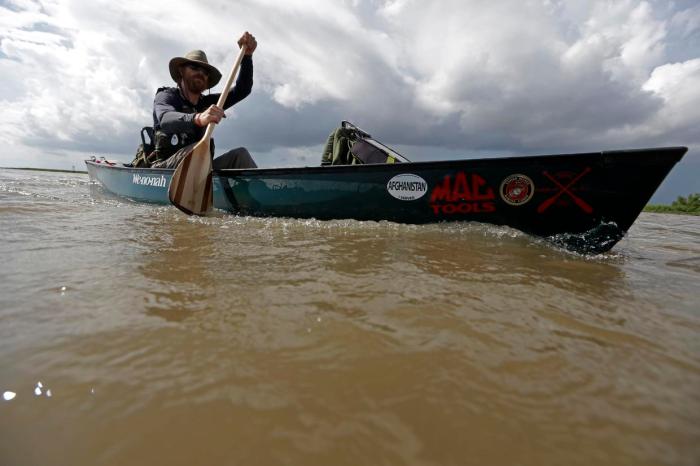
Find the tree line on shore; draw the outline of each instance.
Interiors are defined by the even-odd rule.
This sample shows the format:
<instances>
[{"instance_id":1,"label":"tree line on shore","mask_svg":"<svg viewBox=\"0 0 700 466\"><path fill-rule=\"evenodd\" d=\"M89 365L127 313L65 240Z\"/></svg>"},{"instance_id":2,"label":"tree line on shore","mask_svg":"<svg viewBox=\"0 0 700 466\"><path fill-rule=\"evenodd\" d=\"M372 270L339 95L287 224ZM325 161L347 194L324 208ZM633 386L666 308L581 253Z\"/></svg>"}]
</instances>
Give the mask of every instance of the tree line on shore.
<instances>
[{"instance_id":1,"label":"tree line on shore","mask_svg":"<svg viewBox=\"0 0 700 466\"><path fill-rule=\"evenodd\" d=\"M643 211L649 212L672 213L678 213L694 215L700 215L700 193L695 193L685 197L680 196L669 205L647 205Z\"/></svg>"}]
</instances>

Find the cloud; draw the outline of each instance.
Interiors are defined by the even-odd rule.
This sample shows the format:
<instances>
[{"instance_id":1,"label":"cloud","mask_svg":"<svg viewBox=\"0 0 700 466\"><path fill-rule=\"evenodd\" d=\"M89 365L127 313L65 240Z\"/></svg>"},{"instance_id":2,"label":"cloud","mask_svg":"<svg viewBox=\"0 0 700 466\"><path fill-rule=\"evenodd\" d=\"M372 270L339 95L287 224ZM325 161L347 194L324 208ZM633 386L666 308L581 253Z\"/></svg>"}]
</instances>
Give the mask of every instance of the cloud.
<instances>
[{"instance_id":1,"label":"cloud","mask_svg":"<svg viewBox=\"0 0 700 466\"><path fill-rule=\"evenodd\" d=\"M643 86L644 90L650 91L663 100L663 104L659 111L654 114L644 131L649 139L675 137L682 139L694 134L696 138L693 142L697 142L698 126L700 118L700 57L685 62L664 64L655 68L650 77Z\"/></svg>"},{"instance_id":2,"label":"cloud","mask_svg":"<svg viewBox=\"0 0 700 466\"><path fill-rule=\"evenodd\" d=\"M302 161L343 118L351 119L386 142L403 146L421 158L490 153L516 154L595 150L660 145L687 145L700 148L699 80L700 8L696 3L627 0L578 2L559 0L523 1L445 0L430 2L414 0L287 0L200 1L172 0L166 10L156 3L139 1L13 0L0 5L0 71L4 80L0 95L0 138L16 147L12 156L2 155L1 165L21 165L20 155L39 152L73 154L103 153L127 160L138 142L138 130L150 122L153 93L157 87L171 84L167 69L168 59L194 48L205 49L211 61L225 73L235 57L235 40L245 29L254 33L260 42L255 58L255 92L229 113L231 118L215 133L218 148L245 145L263 155L262 166Z\"/></svg>"}]
</instances>

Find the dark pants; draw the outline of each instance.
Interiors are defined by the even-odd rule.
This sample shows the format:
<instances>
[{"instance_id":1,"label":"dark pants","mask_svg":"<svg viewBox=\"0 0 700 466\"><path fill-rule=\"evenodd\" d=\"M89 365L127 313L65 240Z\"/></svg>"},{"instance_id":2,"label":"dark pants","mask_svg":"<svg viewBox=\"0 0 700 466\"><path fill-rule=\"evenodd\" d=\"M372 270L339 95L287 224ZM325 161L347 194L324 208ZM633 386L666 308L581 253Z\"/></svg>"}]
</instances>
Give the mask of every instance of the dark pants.
<instances>
[{"instance_id":1,"label":"dark pants","mask_svg":"<svg viewBox=\"0 0 700 466\"><path fill-rule=\"evenodd\" d=\"M240 148L233 149L221 155L213 160L213 169L217 170L230 169L257 168L257 165L250 154L247 149L243 147L238 147Z\"/></svg>"},{"instance_id":2,"label":"dark pants","mask_svg":"<svg viewBox=\"0 0 700 466\"><path fill-rule=\"evenodd\" d=\"M248 150L243 147L240 147L229 151L214 159L212 165L214 170L229 169L258 168ZM181 148L166 160L158 161L151 165L151 168L176 168L185 155L193 150L194 144Z\"/></svg>"}]
</instances>

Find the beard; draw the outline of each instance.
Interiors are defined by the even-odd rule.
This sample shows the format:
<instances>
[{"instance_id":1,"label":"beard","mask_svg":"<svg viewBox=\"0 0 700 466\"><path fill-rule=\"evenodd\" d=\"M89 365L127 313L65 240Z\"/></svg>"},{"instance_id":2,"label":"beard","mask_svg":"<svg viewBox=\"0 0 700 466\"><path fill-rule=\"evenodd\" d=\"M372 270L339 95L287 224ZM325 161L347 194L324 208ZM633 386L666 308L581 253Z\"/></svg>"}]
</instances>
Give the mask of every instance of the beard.
<instances>
[{"instance_id":1,"label":"beard","mask_svg":"<svg viewBox=\"0 0 700 466\"><path fill-rule=\"evenodd\" d=\"M189 92L197 94L201 93L207 89L207 79L201 75L197 74L195 75L182 78L185 86Z\"/></svg>"}]
</instances>

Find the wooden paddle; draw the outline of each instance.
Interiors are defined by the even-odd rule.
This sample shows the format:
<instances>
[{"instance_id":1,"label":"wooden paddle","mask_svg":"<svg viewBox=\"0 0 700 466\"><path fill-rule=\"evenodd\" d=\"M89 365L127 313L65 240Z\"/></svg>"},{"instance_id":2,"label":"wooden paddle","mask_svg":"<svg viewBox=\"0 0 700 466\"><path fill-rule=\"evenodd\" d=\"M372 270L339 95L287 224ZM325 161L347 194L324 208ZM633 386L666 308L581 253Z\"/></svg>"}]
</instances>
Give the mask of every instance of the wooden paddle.
<instances>
[{"instance_id":1,"label":"wooden paddle","mask_svg":"<svg viewBox=\"0 0 700 466\"><path fill-rule=\"evenodd\" d=\"M210 140L215 126L213 122L208 124L204 136L182 160L176 169L171 179L168 191L169 201L183 212L189 215L206 215L212 208L213 200L212 177L212 164L210 152ZM217 103L218 107L222 108L225 102L246 50L246 46L242 46Z\"/></svg>"}]
</instances>

